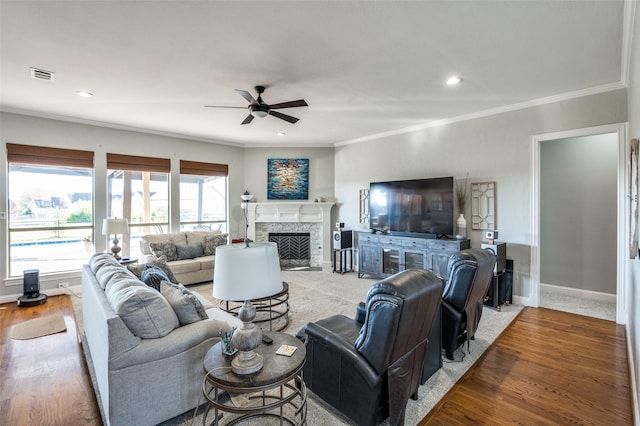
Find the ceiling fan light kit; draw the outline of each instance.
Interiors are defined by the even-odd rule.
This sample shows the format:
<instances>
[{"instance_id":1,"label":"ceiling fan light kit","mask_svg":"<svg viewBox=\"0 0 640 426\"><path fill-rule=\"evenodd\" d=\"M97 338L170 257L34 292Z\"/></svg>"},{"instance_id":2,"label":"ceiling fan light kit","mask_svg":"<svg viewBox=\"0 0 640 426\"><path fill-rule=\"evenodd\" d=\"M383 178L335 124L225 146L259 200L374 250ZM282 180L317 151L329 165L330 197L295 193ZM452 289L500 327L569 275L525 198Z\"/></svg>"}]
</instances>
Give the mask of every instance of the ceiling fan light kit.
<instances>
[{"instance_id":1,"label":"ceiling fan light kit","mask_svg":"<svg viewBox=\"0 0 640 426\"><path fill-rule=\"evenodd\" d=\"M243 125L251 123L254 117L263 118L270 115L293 124L300 120L299 119L283 113L273 110L278 109L308 106L307 102L302 99L270 105L264 102L261 97L265 90L265 86L255 86L255 90L258 94L258 98L254 99L250 93L244 90L239 89L235 89L240 95L248 101L250 105L248 107L250 113L241 124ZM239 108L237 107L231 107L206 105L205 107L224 108Z\"/></svg>"}]
</instances>

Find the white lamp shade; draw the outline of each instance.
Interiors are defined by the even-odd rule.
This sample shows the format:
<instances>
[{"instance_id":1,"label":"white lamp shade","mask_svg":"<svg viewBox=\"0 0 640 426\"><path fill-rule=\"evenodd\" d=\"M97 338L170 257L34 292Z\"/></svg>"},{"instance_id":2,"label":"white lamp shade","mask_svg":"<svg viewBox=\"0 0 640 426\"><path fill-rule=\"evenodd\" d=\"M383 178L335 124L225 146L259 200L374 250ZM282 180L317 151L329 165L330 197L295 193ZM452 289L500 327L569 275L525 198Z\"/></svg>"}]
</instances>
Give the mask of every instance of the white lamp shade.
<instances>
[{"instance_id":1,"label":"white lamp shade","mask_svg":"<svg viewBox=\"0 0 640 426\"><path fill-rule=\"evenodd\" d=\"M105 235L118 234L122 235L123 234L127 234L129 231L128 225L129 226L127 219L115 219L112 218L108 219L104 219L103 222L102 234Z\"/></svg>"},{"instance_id":2,"label":"white lamp shade","mask_svg":"<svg viewBox=\"0 0 640 426\"><path fill-rule=\"evenodd\" d=\"M283 289L277 244L272 242L259 242L251 243L249 247L242 245L224 245L216 247L214 271L213 295L216 299L231 301L243 301L257 299L274 295Z\"/></svg>"}]
</instances>

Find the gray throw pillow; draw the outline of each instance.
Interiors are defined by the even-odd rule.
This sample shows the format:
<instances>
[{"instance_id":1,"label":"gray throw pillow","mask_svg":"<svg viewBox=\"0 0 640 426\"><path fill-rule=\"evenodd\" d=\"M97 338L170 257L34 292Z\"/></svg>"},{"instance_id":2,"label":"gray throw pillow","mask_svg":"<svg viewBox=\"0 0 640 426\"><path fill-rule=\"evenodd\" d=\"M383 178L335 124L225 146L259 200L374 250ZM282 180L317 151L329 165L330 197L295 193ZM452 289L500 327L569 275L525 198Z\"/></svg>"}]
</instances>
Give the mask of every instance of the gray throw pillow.
<instances>
[{"instance_id":1,"label":"gray throw pillow","mask_svg":"<svg viewBox=\"0 0 640 426\"><path fill-rule=\"evenodd\" d=\"M192 245L182 246L178 245L176 246L177 254L177 260L192 259L203 256L203 248L201 244L196 244Z\"/></svg>"},{"instance_id":2,"label":"gray throw pillow","mask_svg":"<svg viewBox=\"0 0 640 426\"><path fill-rule=\"evenodd\" d=\"M144 339L160 338L165 336L180 325L179 321L173 309L167 300L158 292L142 284L136 285L127 285L123 280L106 293L112 307L133 334Z\"/></svg>"},{"instance_id":3,"label":"gray throw pillow","mask_svg":"<svg viewBox=\"0 0 640 426\"><path fill-rule=\"evenodd\" d=\"M176 247L174 243L170 241L166 241L164 242L154 242L150 243L150 247L153 254L159 258L163 255L166 256L167 261L169 262L177 260L177 254Z\"/></svg>"},{"instance_id":4,"label":"gray throw pillow","mask_svg":"<svg viewBox=\"0 0 640 426\"><path fill-rule=\"evenodd\" d=\"M218 246L227 244L228 234L224 233L225 234L206 235L204 239L204 255L206 256L215 255L215 248Z\"/></svg>"},{"instance_id":5,"label":"gray throw pillow","mask_svg":"<svg viewBox=\"0 0 640 426\"><path fill-rule=\"evenodd\" d=\"M162 281L160 285L160 291L172 307L179 320L181 326L193 323L205 319L209 318L202 304L196 296L183 286L170 283L166 281Z\"/></svg>"}]
</instances>

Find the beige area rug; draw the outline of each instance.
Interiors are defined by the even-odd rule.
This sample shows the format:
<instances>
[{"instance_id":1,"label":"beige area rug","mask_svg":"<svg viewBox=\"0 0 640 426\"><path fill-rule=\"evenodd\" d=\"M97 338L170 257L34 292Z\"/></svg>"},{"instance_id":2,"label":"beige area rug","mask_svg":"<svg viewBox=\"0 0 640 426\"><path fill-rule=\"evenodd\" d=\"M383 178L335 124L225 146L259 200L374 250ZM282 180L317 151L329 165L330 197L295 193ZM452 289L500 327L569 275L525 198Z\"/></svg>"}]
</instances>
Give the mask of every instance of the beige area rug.
<instances>
[{"instance_id":1,"label":"beige area rug","mask_svg":"<svg viewBox=\"0 0 640 426\"><path fill-rule=\"evenodd\" d=\"M368 290L377 280L357 277L357 273L353 272L342 274L333 273L328 269L323 271L282 271L283 280L289 284L290 302L289 325L282 331L293 335L308 322L314 321L336 314L342 314L352 318L355 314L357 304L365 299ZM445 361L443 367L434 374L424 385L420 386L418 400L409 400L407 407L405 425L415 425L424 417L511 322L521 310L522 305L503 306L501 312L486 306L476 334L476 339L470 344L470 354L466 349L466 345L455 353L456 362ZM352 425L350 421L310 392L307 403L307 426L331 426ZM193 410L161 424L185 426L203 424L202 414L204 410L201 406L197 411ZM189 285L189 289L197 292L212 302L217 303L212 294L212 283ZM82 329L81 292L74 286L73 303L79 329ZM263 426L271 423L261 419L255 419L246 424ZM212 421L212 413L206 420Z\"/></svg>"},{"instance_id":2,"label":"beige area rug","mask_svg":"<svg viewBox=\"0 0 640 426\"><path fill-rule=\"evenodd\" d=\"M66 330L66 326L64 316L60 314L57 314L26 321L15 325L11 331L10 336L12 339L19 340L26 340L44 336L61 332Z\"/></svg>"}]
</instances>

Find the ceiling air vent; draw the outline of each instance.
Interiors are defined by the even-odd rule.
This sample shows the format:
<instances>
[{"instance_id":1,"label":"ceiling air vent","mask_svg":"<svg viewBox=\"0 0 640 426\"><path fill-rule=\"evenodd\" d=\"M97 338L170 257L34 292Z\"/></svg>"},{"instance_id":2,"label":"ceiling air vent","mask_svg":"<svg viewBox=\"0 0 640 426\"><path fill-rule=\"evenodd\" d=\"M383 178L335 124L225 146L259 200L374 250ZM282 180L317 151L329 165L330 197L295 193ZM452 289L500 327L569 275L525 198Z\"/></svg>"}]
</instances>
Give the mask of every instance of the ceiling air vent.
<instances>
[{"instance_id":1,"label":"ceiling air vent","mask_svg":"<svg viewBox=\"0 0 640 426\"><path fill-rule=\"evenodd\" d=\"M53 72L40 69L36 68L30 68L31 72L31 77L35 79L37 79L49 81L53 81L54 79L54 74Z\"/></svg>"}]
</instances>

